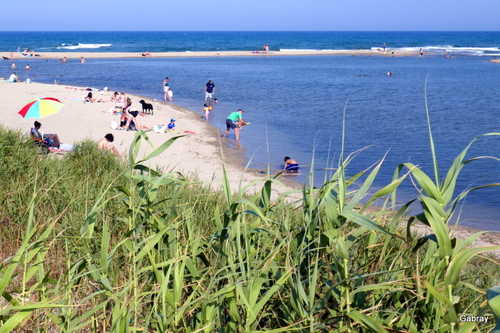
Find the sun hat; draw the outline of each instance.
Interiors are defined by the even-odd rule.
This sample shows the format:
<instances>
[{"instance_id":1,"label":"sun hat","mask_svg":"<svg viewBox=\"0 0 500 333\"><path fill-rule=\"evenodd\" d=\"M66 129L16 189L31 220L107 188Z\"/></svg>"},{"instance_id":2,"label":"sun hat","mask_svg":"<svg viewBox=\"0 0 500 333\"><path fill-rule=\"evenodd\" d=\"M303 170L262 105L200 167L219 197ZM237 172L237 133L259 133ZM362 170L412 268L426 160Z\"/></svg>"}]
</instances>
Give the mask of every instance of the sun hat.
<instances>
[{"instance_id":1,"label":"sun hat","mask_svg":"<svg viewBox=\"0 0 500 333\"><path fill-rule=\"evenodd\" d=\"M237 112L241 111L244 112L244 110L240 109L238 109Z\"/></svg>"},{"instance_id":2,"label":"sun hat","mask_svg":"<svg viewBox=\"0 0 500 333\"><path fill-rule=\"evenodd\" d=\"M172 118L172 119L169 121L174 122L177 120Z\"/></svg>"}]
</instances>

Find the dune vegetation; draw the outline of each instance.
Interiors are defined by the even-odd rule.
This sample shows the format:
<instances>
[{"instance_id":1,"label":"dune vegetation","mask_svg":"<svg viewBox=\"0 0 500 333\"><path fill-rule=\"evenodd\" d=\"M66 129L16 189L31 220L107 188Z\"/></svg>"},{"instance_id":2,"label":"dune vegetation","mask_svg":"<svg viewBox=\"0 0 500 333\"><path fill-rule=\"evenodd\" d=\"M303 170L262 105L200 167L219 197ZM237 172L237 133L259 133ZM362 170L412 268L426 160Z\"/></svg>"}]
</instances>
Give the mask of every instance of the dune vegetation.
<instances>
[{"instance_id":1,"label":"dune vegetation","mask_svg":"<svg viewBox=\"0 0 500 333\"><path fill-rule=\"evenodd\" d=\"M434 180L414 165L405 162L395 171L393 181L374 193L370 190L383 161L348 178L345 170L353 156L341 156L335 173L320 188L304 185L302 189L273 198L271 188L281 185L278 176L266 176L260 193L249 193L245 187L234 190L226 179L222 190L216 191L176 171L160 172L145 166L147 160L161 153L180 137L173 137L146 157L139 157L140 144L148 144L147 133L137 132L126 162L98 150L95 143L88 141L78 143L74 152L64 156L45 155L19 132L0 129L0 168L2 176L0 218L0 332L416 332L489 332L495 328L494 314L500 315L499 261L485 253L498 247L468 247L480 234L462 240L453 238L448 231L448 225L465 193L455 194L455 182L462 168L474 159L465 159L468 147L456 159L445 176L440 178L436 166ZM422 192L415 200L422 206L422 214L406 216L408 205L393 207L399 184L409 175ZM414 234L409 227L418 221L429 226L433 234L423 237ZM462 315L488 318L487 323L461 320Z\"/></svg>"}]
</instances>

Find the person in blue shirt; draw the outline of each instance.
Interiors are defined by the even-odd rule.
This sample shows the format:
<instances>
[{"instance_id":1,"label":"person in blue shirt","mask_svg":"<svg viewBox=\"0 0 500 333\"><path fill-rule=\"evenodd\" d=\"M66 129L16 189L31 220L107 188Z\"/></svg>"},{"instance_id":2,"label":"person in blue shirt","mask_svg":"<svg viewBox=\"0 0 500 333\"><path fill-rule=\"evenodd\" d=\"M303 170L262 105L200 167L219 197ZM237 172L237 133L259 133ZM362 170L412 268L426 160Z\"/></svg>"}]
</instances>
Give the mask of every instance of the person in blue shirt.
<instances>
[{"instance_id":1,"label":"person in blue shirt","mask_svg":"<svg viewBox=\"0 0 500 333\"><path fill-rule=\"evenodd\" d=\"M167 127L169 131L174 130L176 125L175 124L176 119L175 121L175 119L171 119L170 122Z\"/></svg>"},{"instance_id":2,"label":"person in blue shirt","mask_svg":"<svg viewBox=\"0 0 500 333\"><path fill-rule=\"evenodd\" d=\"M211 81L213 80L209 80L206 85L205 88L205 100L214 98L213 97L213 94L215 94L215 84Z\"/></svg>"}]
</instances>

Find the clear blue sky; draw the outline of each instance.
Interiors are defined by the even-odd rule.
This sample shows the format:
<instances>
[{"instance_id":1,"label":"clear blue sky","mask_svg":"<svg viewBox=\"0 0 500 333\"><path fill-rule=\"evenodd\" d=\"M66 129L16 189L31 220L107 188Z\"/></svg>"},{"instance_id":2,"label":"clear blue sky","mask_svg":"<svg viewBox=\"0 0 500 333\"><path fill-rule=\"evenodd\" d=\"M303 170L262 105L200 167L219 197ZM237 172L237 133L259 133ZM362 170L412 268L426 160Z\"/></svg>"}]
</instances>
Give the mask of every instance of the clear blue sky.
<instances>
[{"instance_id":1,"label":"clear blue sky","mask_svg":"<svg viewBox=\"0 0 500 333\"><path fill-rule=\"evenodd\" d=\"M4 0L1 7L0 31L239 31L285 31L289 30L374 31L412 31L439 30L450 31L499 30L498 16L500 12L500 0L308 0L176 0L123 0L119 1L99 0L68 1L56 0Z\"/></svg>"}]
</instances>

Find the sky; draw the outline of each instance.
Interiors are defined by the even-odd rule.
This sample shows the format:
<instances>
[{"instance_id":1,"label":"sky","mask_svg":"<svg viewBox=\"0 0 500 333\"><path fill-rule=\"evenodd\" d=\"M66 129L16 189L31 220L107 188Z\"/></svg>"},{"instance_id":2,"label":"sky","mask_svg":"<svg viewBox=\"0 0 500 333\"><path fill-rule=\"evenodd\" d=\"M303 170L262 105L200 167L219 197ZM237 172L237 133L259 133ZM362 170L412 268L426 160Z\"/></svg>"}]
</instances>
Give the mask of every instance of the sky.
<instances>
[{"instance_id":1,"label":"sky","mask_svg":"<svg viewBox=\"0 0 500 333\"><path fill-rule=\"evenodd\" d=\"M1 8L0 31L499 31L498 14L500 10L500 0L307 0L176 0L122 0L118 1L94 0L76 1L46 0L24 0L20 2L11 0L2 2Z\"/></svg>"}]
</instances>

